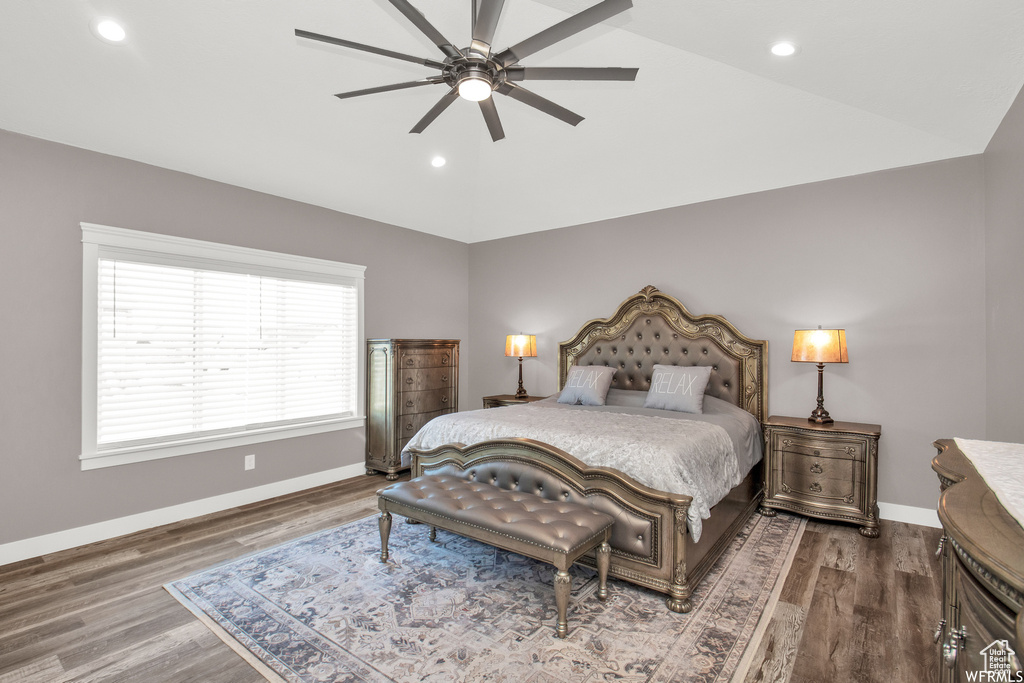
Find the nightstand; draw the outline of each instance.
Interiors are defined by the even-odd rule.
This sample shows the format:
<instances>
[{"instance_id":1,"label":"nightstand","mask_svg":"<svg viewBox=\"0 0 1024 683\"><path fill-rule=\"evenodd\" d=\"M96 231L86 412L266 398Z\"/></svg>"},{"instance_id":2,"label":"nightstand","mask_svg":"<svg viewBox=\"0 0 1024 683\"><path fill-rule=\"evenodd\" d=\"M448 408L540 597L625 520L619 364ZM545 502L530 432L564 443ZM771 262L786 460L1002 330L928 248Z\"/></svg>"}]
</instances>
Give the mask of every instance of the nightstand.
<instances>
[{"instance_id":1,"label":"nightstand","mask_svg":"<svg viewBox=\"0 0 1024 683\"><path fill-rule=\"evenodd\" d=\"M483 408L492 408L529 403L541 400L547 397L533 396L517 397L513 394L506 395L496 395L483 397Z\"/></svg>"},{"instance_id":2,"label":"nightstand","mask_svg":"<svg viewBox=\"0 0 1024 683\"><path fill-rule=\"evenodd\" d=\"M782 509L824 519L846 521L861 525L860 532L864 537L875 538L879 535L877 496L877 465L878 443L881 429L879 425L842 422L818 425L803 418L772 416L764 424L765 450L765 496L760 513L769 516L775 515L775 509Z\"/></svg>"}]
</instances>

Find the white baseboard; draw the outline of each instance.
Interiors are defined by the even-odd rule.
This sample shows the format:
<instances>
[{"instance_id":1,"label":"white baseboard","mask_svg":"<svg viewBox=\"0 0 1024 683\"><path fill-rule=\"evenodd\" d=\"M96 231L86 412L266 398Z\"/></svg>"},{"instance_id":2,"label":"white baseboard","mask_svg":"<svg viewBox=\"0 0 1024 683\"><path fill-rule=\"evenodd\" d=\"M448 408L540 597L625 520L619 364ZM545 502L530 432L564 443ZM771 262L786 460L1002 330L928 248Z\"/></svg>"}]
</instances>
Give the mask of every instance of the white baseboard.
<instances>
[{"instance_id":1,"label":"white baseboard","mask_svg":"<svg viewBox=\"0 0 1024 683\"><path fill-rule=\"evenodd\" d=\"M879 502L879 517L883 519L936 528L942 527L935 509L923 508Z\"/></svg>"},{"instance_id":2,"label":"white baseboard","mask_svg":"<svg viewBox=\"0 0 1024 683\"><path fill-rule=\"evenodd\" d=\"M0 566L164 525L308 489L361 475L366 471L362 462L338 468L168 507L0 545Z\"/></svg>"}]
</instances>

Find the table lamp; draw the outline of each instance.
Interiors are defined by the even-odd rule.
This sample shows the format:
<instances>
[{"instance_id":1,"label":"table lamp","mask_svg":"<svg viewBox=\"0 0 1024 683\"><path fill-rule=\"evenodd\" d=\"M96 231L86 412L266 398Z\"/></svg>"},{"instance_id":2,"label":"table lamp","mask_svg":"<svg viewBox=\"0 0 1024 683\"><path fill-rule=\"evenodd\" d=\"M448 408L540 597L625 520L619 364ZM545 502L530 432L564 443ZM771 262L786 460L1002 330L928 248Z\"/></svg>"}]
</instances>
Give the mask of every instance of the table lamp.
<instances>
[{"instance_id":1,"label":"table lamp","mask_svg":"<svg viewBox=\"0 0 1024 683\"><path fill-rule=\"evenodd\" d=\"M506 340L505 357L518 357L519 361L519 376L518 389L515 394L516 398L524 398L528 396L527 392L523 386L522 373L522 362L524 357L536 357L536 342L535 335L530 335L519 334L515 335L507 335Z\"/></svg>"},{"instance_id":2,"label":"table lamp","mask_svg":"<svg viewBox=\"0 0 1024 683\"><path fill-rule=\"evenodd\" d=\"M812 412L808 420L820 424L829 424L834 422L823 404L823 371L825 363L848 363L844 329L821 329L820 326L816 329L795 330L791 361L796 362L809 362L818 364L818 383L817 406Z\"/></svg>"}]
</instances>

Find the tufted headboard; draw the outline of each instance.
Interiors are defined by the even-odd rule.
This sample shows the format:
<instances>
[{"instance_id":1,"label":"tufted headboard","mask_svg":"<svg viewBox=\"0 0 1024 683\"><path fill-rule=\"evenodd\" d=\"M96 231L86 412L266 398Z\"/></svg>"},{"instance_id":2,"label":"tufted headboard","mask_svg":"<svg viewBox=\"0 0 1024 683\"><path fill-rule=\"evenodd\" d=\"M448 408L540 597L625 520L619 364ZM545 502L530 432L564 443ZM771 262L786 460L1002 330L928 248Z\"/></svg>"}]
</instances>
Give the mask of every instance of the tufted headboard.
<instances>
[{"instance_id":1,"label":"tufted headboard","mask_svg":"<svg viewBox=\"0 0 1024 683\"><path fill-rule=\"evenodd\" d=\"M766 341L748 338L721 316L713 315L694 316L677 300L648 285L637 294L627 298L609 318L591 320L570 340L560 343L558 386L563 387L569 368L575 365L603 365L617 368L611 388L647 391L649 387L654 365L709 365L713 368L706 394L735 404L751 413L762 423L767 418Z\"/></svg>"}]
</instances>

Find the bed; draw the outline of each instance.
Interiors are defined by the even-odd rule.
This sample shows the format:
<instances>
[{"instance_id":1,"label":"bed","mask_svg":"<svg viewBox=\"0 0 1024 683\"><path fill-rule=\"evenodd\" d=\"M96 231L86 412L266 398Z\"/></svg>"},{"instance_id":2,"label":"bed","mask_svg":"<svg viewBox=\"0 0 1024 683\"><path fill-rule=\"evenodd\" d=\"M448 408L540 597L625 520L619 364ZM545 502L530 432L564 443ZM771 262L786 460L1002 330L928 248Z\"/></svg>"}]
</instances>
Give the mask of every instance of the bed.
<instances>
[{"instance_id":1,"label":"bed","mask_svg":"<svg viewBox=\"0 0 1024 683\"><path fill-rule=\"evenodd\" d=\"M582 500L615 516L610 575L665 593L671 611L689 612L691 589L707 572L757 506L762 496L762 423L766 416L766 342L746 337L720 315L692 316L680 302L650 285L624 301L609 318L588 321L573 338L559 345L559 394L536 403L445 415L430 422L409 442L402 457L409 460L415 477L430 472L461 472L468 476L486 463L507 462L536 470L544 481L557 474L566 497ZM675 365L707 375L703 413L697 415L643 407L653 379L662 381ZM583 370L597 369L603 377L611 376L604 407L558 403L558 397L577 390L575 381Z\"/></svg>"}]
</instances>

